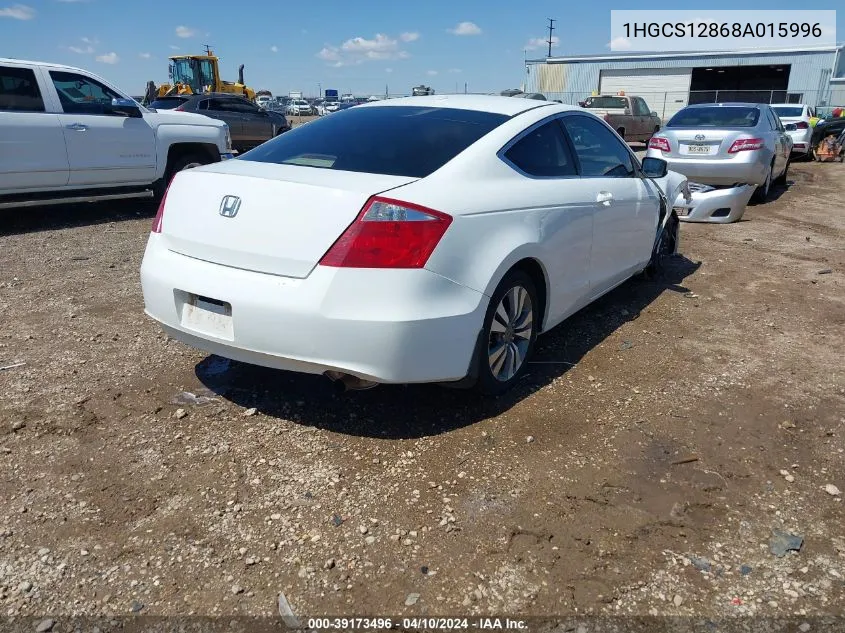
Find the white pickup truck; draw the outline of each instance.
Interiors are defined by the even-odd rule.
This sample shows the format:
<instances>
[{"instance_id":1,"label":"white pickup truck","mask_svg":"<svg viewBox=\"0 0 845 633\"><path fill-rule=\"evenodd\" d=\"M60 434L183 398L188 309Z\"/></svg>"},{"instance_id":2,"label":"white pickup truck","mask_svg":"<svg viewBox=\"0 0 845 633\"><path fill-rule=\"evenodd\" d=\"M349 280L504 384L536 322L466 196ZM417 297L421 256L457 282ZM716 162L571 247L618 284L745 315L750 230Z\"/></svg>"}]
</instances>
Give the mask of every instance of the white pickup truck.
<instances>
[{"instance_id":1,"label":"white pickup truck","mask_svg":"<svg viewBox=\"0 0 845 633\"><path fill-rule=\"evenodd\" d=\"M153 198L161 195L174 174L183 169L232 157L231 137L226 123L196 113L148 110L101 78L84 70L65 66L0 58L0 209L7 208L125 198Z\"/></svg>"}]
</instances>

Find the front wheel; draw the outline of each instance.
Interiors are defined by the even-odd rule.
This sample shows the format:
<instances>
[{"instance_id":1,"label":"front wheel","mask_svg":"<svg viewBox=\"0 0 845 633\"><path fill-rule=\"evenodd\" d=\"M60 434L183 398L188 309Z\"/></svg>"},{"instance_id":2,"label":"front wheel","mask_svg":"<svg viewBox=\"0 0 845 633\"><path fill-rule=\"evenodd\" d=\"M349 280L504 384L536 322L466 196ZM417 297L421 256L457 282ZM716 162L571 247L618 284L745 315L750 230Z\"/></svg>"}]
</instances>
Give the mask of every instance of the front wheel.
<instances>
[{"instance_id":1,"label":"front wheel","mask_svg":"<svg viewBox=\"0 0 845 633\"><path fill-rule=\"evenodd\" d=\"M540 316L538 311L540 306L535 285L531 277L521 270L514 270L507 274L493 294L486 313L481 337L476 352L477 390L486 395L499 395L509 390L520 379L527 369L527 360L533 351L537 337Z\"/></svg>"},{"instance_id":2,"label":"front wheel","mask_svg":"<svg viewBox=\"0 0 845 633\"><path fill-rule=\"evenodd\" d=\"M665 269L667 260L678 252L679 239L680 235L680 221L675 211L670 209L670 216L666 222L656 240L649 263L643 272L645 279L654 279L663 273Z\"/></svg>"}]
</instances>

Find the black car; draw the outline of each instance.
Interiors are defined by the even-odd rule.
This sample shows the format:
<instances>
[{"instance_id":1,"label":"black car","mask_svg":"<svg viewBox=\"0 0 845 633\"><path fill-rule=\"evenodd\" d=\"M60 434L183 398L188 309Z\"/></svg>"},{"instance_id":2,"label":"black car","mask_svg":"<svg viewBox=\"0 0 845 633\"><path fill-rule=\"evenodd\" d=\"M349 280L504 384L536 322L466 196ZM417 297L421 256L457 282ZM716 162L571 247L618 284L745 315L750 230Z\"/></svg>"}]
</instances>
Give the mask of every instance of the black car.
<instances>
[{"instance_id":1,"label":"black car","mask_svg":"<svg viewBox=\"0 0 845 633\"><path fill-rule=\"evenodd\" d=\"M228 124L234 149L241 153L249 150L274 137L291 129L289 123L283 113L263 109L241 96L222 93L210 93L201 95L160 97L150 103L152 109L170 109L197 113L223 121Z\"/></svg>"}]
</instances>

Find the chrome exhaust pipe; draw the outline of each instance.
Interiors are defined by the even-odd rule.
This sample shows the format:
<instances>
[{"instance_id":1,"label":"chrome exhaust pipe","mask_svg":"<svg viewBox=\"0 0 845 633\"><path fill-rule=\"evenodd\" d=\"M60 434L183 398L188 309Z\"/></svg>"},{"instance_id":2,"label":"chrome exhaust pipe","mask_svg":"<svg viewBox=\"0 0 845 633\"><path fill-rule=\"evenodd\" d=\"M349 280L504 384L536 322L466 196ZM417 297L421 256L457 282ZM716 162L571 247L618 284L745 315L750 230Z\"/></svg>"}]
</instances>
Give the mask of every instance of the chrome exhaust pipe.
<instances>
[{"instance_id":1,"label":"chrome exhaust pipe","mask_svg":"<svg viewBox=\"0 0 845 633\"><path fill-rule=\"evenodd\" d=\"M376 387L379 383L336 371L327 371L324 375L332 380L338 390L342 393L348 391L366 390Z\"/></svg>"}]
</instances>

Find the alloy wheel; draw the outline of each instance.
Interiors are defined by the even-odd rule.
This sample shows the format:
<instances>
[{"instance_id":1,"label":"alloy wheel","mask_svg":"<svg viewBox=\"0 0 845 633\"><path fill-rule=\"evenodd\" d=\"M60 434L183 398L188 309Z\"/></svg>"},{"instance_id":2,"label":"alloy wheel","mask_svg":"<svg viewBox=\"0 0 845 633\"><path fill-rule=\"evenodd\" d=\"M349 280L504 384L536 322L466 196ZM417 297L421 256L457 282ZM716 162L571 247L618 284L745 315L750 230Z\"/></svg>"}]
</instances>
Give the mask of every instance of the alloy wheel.
<instances>
[{"instance_id":1,"label":"alloy wheel","mask_svg":"<svg viewBox=\"0 0 845 633\"><path fill-rule=\"evenodd\" d=\"M511 379L522 367L529 349L534 330L533 305L528 291L522 285L516 285L506 292L496 308L490 328L488 343L488 362L493 377L500 382L505 382Z\"/></svg>"}]
</instances>

